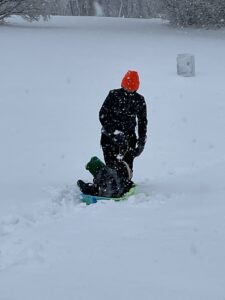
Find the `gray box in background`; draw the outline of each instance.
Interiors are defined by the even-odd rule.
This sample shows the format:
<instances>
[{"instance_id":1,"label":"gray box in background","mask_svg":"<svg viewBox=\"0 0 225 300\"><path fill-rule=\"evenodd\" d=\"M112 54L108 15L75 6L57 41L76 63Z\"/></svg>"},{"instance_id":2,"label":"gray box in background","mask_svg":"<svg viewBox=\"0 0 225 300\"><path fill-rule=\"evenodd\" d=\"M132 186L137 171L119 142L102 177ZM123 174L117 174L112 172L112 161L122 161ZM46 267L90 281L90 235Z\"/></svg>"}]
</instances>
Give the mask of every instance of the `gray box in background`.
<instances>
[{"instance_id":1,"label":"gray box in background","mask_svg":"<svg viewBox=\"0 0 225 300\"><path fill-rule=\"evenodd\" d=\"M177 57L177 74L182 76L189 77L195 76L195 60L194 55L188 54L178 54Z\"/></svg>"}]
</instances>

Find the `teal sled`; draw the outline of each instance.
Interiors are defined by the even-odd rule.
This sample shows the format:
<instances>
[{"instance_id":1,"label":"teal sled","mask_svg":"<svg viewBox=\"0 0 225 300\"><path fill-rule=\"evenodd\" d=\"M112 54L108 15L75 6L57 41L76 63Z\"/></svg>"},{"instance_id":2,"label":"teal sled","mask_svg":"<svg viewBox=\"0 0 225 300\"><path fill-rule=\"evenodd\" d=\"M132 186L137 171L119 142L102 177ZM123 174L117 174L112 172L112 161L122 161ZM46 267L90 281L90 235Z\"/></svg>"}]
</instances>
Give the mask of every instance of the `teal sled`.
<instances>
[{"instance_id":1,"label":"teal sled","mask_svg":"<svg viewBox=\"0 0 225 300\"><path fill-rule=\"evenodd\" d=\"M96 203L101 200L110 200L119 201L126 200L131 196L135 194L136 186L133 186L130 190L121 197L117 198L112 198L107 197L95 196L85 194L81 194L80 196L80 200L88 205Z\"/></svg>"}]
</instances>

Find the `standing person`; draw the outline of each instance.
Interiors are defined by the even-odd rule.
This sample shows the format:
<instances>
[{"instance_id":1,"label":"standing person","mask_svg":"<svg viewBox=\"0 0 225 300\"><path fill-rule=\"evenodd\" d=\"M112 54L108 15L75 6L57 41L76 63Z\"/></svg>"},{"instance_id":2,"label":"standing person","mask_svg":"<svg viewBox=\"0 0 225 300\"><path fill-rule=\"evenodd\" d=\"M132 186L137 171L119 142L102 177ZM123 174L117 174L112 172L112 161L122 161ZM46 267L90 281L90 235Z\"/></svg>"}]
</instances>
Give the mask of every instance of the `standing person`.
<instances>
[{"instance_id":1,"label":"standing person","mask_svg":"<svg viewBox=\"0 0 225 300\"><path fill-rule=\"evenodd\" d=\"M137 92L140 84L139 79L139 74L135 71L128 71L123 78L121 84L121 88L112 90L110 91L101 108L99 114L99 119L102 125L101 145L103 150L104 159L107 166L113 167L118 160L122 160L128 164L129 168L133 171L133 164L134 158L140 155L144 149L146 140L147 128L147 112L145 98Z\"/></svg>"}]
</instances>

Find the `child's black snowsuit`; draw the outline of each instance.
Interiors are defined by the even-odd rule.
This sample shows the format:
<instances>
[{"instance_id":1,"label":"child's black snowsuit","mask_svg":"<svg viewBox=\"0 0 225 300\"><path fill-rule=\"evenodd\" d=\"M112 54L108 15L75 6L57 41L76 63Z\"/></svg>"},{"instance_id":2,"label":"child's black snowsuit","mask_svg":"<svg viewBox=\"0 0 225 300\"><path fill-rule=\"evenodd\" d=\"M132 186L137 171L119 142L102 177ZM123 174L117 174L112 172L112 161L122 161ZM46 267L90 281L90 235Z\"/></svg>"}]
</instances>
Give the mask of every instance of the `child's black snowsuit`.
<instances>
[{"instance_id":1,"label":"child's black snowsuit","mask_svg":"<svg viewBox=\"0 0 225 300\"><path fill-rule=\"evenodd\" d=\"M130 181L131 175L129 167L126 163L120 161L115 164L113 168L108 167L106 165L102 168L95 174L93 179L93 183L86 183L79 179L77 183L82 193L95 196L108 197L117 198L123 196L133 185L132 181Z\"/></svg>"},{"instance_id":2,"label":"child's black snowsuit","mask_svg":"<svg viewBox=\"0 0 225 300\"><path fill-rule=\"evenodd\" d=\"M146 139L147 125L147 118L146 103L144 97L136 92L128 92L122 88L110 91L101 108L99 114L99 118L102 125L101 146L102 146L105 162L107 166L113 166L118 159L118 155L122 155L123 160L128 163L131 170L133 170L133 161L136 156L140 155L144 148ZM137 126L138 139L135 132Z\"/></svg>"}]
</instances>

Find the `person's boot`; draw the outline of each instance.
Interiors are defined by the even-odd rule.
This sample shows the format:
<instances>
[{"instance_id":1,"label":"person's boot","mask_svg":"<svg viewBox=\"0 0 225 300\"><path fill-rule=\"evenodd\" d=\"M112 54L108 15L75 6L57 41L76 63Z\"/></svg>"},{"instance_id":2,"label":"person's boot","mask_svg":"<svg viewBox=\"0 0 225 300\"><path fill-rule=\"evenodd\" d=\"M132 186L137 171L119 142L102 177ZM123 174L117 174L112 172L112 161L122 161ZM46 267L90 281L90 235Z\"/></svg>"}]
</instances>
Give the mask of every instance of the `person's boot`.
<instances>
[{"instance_id":1,"label":"person's boot","mask_svg":"<svg viewBox=\"0 0 225 300\"><path fill-rule=\"evenodd\" d=\"M78 179L77 184L81 192L84 194L97 196L98 195L97 191L97 187L94 184L88 183L83 182L85 181L79 180Z\"/></svg>"}]
</instances>

